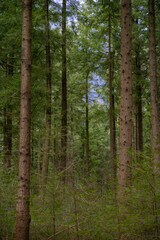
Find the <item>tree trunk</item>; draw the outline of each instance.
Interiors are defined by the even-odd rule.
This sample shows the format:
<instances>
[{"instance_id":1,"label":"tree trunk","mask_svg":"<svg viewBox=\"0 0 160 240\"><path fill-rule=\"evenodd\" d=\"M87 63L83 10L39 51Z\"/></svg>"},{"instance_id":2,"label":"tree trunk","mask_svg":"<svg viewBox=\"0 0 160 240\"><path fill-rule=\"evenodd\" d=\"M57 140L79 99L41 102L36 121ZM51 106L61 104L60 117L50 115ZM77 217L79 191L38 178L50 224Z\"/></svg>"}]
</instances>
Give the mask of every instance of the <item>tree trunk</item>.
<instances>
[{"instance_id":1,"label":"tree trunk","mask_svg":"<svg viewBox=\"0 0 160 240\"><path fill-rule=\"evenodd\" d=\"M160 141L159 122L159 118L158 99L158 93L157 76L157 72L156 53L156 49L155 30L155 19L154 4L154 0L150 0L148 1L149 21L149 64L150 80L151 98L151 102L152 130L152 151L154 163L154 170L155 174L158 170L158 166L160 159Z\"/></svg>"},{"instance_id":2,"label":"tree trunk","mask_svg":"<svg viewBox=\"0 0 160 240\"><path fill-rule=\"evenodd\" d=\"M131 179L131 161L132 155L131 157L132 137L132 71L131 56L132 58L131 50L132 46L131 45L132 41L131 40L132 35L131 32L131 0L122 0L121 5L121 89L120 112L120 138L119 155L118 178L118 201L120 205L123 200L126 193L126 186L130 185Z\"/></svg>"},{"instance_id":3,"label":"tree trunk","mask_svg":"<svg viewBox=\"0 0 160 240\"><path fill-rule=\"evenodd\" d=\"M29 240L29 232L30 216L29 211L30 189L30 127L31 117L30 119L31 113L30 106L31 92L30 88L31 88L30 84L31 76L31 40L32 18L32 0L23 0L23 4L22 31L22 39L21 62L21 90L20 99L21 103L20 108L20 122L19 145L19 167L18 190L17 212L16 221L16 240Z\"/></svg>"},{"instance_id":4,"label":"tree trunk","mask_svg":"<svg viewBox=\"0 0 160 240\"><path fill-rule=\"evenodd\" d=\"M63 171L66 169L67 153L67 85L66 66L66 0L63 0L62 13L62 111L61 113L62 117L61 122L62 120L61 133L61 171ZM63 183L65 183L65 177L63 174L62 179Z\"/></svg>"},{"instance_id":5,"label":"tree trunk","mask_svg":"<svg viewBox=\"0 0 160 240\"><path fill-rule=\"evenodd\" d=\"M88 110L88 81L89 73L87 73L86 82L86 171L88 177L89 175L89 125Z\"/></svg>"},{"instance_id":6,"label":"tree trunk","mask_svg":"<svg viewBox=\"0 0 160 240\"><path fill-rule=\"evenodd\" d=\"M43 194L45 187L47 177L48 173L49 159L50 138L51 132L51 70L50 51L49 32L49 24L48 5L48 0L45 0L45 25L46 43L46 122L45 137L44 150L44 154L42 170L42 193Z\"/></svg>"},{"instance_id":7,"label":"tree trunk","mask_svg":"<svg viewBox=\"0 0 160 240\"><path fill-rule=\"evenodd\" d=\"M77 240L81 239L80 238L79 231L79 220L78 215L77 198L75 186L75 182L74 169L74 127L73 110L73 105L71 102L71 110L70 108L71 112L71 147L70 162L71 166L70 170L71 180L71 187L73 194L74 209L75 221L76 237Z\"/></svg>"}]
</instances>

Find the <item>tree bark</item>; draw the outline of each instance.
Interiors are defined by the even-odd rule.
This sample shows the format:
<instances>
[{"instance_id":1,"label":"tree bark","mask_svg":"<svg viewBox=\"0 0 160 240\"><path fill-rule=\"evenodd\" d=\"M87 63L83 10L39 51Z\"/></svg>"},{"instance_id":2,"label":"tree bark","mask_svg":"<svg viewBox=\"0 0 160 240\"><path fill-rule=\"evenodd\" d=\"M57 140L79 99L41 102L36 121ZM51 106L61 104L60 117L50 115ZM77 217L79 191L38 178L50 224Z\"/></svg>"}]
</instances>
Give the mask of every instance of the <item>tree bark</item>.
<instances>
[{"instance_id":1,"label":"tree bark","mask_svg":"<svg viewBox=\"0 0 160 240\"><path fill-rule=\"evenodd\" d=\"M18 195L17 207L16 226L16 240L29 240L29 234L30 216L29 211L30 189L30 132L31 112L30 108L31 106L30 102L31 96L31 86L30 82L31 78L31 41L32 19L32 0L23 0L23 5L22 9L23 13L22 22L22 38L21 61L21 86L20 103L21 101L20 108L20 122L19 145L19 160Z\"/></svg>"},{"instance_id":2,"label":"tree bark","mask_svg":"<svg viewBox=\"0 0 160 240\"><path fill-rule=\"evenodd\" d=\"M43 194L45 187L47 177L48 173L49 159L50 141L51 129L51 70L50 51L50 44L49 39L50 41L49 30L49 23L48 4L48 0L45 0L45 26L46 44L46 122L45 137L44 150L44 154L42 170L42 193Z\"/></svg>"},{"instance_id":3,"label":"tree bark","mask_svg":"<svg viewBox=\"0 0 160 240\"><path fill-rule=\"evenodd\" d=\"M118 178L118 201L120 206L123 200L126 193L126 186L130 185L131 179L131 161L132 155L131 157L132 137L132 68L131 59L132 55L131 53L132 45L131 47L132 42L131 40L132 36L131 31L131 0L122 0L121 5L121 89L120 112L120 138L119 155Z\"/></svg>"},{"instance_id":4,"label":"tree bark","mask_svg":"<svg viewBox=\"0 0 160 240\"><path fill-rule=\"evenodd\" d=\"M66 0L63 0L62 13L62 110L61 114L62 118L61 119L62 123L61 130L61 171L63 171L66 169L67 153L67 84L66 65ZM62 180L65 184L65 177L63 174L62 179Z\"/></svg>"},{"instance_id":5,"label":"tree bark","mask_svg":"<svg viewBox=\"0 0 160 240\"><path fill-rule=\"evenodd\" d=\"M152 126L152 151L154 163L154 172L156 173L158 169L158 165L160 160L160 139L159 122L159 118L158 99L158 93L157 76L157 72L156 53L156 48L155 29L155 17L154 4L154 0L150 0L148 1L149 21L149 63L150 81L151 101L151 114L152 120L151 118Z\"/></svg>"}]
</instances>

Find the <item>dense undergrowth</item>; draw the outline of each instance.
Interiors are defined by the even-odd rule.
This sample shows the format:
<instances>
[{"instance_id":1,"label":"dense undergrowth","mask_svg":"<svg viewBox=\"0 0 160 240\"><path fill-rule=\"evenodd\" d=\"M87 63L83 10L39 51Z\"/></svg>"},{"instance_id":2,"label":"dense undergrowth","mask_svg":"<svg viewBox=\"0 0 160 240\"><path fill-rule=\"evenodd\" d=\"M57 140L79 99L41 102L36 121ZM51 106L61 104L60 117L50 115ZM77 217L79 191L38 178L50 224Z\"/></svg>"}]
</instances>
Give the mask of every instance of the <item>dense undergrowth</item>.
<instances>
[{"instance_id":1,"label":"dense undergrowth","mask_svg":"<svg viewBox=\"0 0 160 240\"><path fill-rule=\"evenodd\" d=\"M157 175L157 185L154 184L153 170L151 164L151 159L148 157L144 157L138 160L133 161L132 184L126 195L125 205L121 212L118 211L115 192L111 191L108 186L107 182L99 183L95 177L91 176L87 181L76 176L74 186L71 184L62 187L57 173L55 177L55 185L53 188L53 178L51 172L49 176L45 191L45 196L43 200L39 197L38 177L33 171L31 178L31 190L30 211L31 215L30 236L30 240L45 240L49 239L62 240L117 240L121 239L132 240L147 240L160 239L160 234L159 230L160 224L160 191ZM17 177L13 168L9 173L1 170L0 205L0 236L3 240L7 239L14 240L15 236L16 205L17 191ZM53 223L53 215L55 215L55 225ZM53 230L55 226L55 236L53 238Z\"/></svg>"}]
</instances>

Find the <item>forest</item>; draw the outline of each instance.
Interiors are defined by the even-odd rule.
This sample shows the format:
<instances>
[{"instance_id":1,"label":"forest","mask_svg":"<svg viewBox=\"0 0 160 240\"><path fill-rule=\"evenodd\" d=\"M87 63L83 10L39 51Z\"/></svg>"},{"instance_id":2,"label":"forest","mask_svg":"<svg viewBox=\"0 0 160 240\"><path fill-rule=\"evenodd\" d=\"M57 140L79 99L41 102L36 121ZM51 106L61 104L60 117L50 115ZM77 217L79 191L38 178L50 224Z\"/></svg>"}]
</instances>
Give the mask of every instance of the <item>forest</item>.
<instances>
[{"instance_id":1,"label":"forest","mask_svg":"<svg viewBox=\"0 0 160 240\"><path fill-rule=\"evenodd\" d=\"M49 0L0 0L0 7L0 185L0 240L156 240L160 239L160 135L159 120L160 94L158 90L160 86L160 1L156 0Z\"/></svg>"}]
</instances>

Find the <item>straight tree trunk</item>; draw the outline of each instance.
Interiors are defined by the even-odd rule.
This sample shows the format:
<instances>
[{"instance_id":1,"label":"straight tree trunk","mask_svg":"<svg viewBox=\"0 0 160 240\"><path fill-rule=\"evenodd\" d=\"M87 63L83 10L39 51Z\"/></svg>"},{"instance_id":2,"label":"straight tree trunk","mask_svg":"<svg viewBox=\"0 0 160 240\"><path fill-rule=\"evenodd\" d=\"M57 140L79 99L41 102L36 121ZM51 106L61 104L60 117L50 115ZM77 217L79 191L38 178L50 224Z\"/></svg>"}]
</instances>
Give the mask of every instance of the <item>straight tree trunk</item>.
<instances>
[{"instance_id":1,"label":"straight tree trunk","mask_svg":"<svg viewBox=\"0 0 160 240\"><path fill-rule=\"evenodd\" d=\"M62 123L61 130L61 171L63 171L66 169L67 153L67 84L66 65L66 0L63 0L62 7L62 110L61 114L62 118L61 119ZM62 179L63 183L65 183L65 176L63 176Z\"/></svg>"},{"instance_id":2,"label":"straight tree trunk","mask_svg":"<svg viewBox=\"0 0 160 240\"><path fill-rule=\"evenodd\" d=\"M75 219L76 238L78 240L80 239L79 228L79 222L78 213L77 202L77 198L75 186L75 182L74 169L74 127L73 110L73 105L71 102L71 110L70 108L71 112L71 149L70 160L71 158L70 162L71 166L70 172L71 176L71 187L73 194L74 209Z\"/></svg>"},{"instance_id":3,"label":"straight tree trunk","mask_svg":"<svg viewBox=\"0 0 160 240\"><path fill-rule=\"evenodd\" d=\"M111 16L109 12L108 22L109 40L109 80L110 98L110 155L111 173L111 188L114 189L115 173L115 167L116 149L115 130L115 125L114 108L114 97L112 84L113 78L112 64L111 51Z\"/></svg>"},{"instance_id":4,"label":"straight tree trunk","mask_svg":"<svg viewBox=\"0 0 160 240\"><path fill-rule=\"evenodd\" d=\"M151 114L152 120L151 118L152 126L152 151L154 163L154 170L155 174L158 170L158 166L160 159L160 139L159 122L159 118L158 99L158 93L157 76L157 72L156 53L156 49L155 30L155 17L154 4L154 0L150 0L148 1L149 21L149 63L150 81L151 101Z\"/></svg>"},{"instance_id":5,"label":"straight tree trunk","mask_svg":"<svg viewBox=\"0 0 160 240\"><path fill-rule=\"evenodd\" d=\"M131 37L132 39L131 28L131 0L122 0L121 5L121 89L120 112L120 139L119 154L118 177L118 202L120 206L122 201L123 202L126 191L126 187L130 185L131 179L131 161L132 155L131 157L132 137L132 66L131 61L132 53L131 55L132 44Z\"/></svg>"},{"instance_id":6,"label":"straight tree trunk","mask_svg":"<svg viewBox=\"0 0 160 240\"><path fill-rule=\"evenodd\" d=\"M16 228L16 240L29 240L29 234L30 216L29 211L30 189L30 136L31 108L30 110L31 105L30 101L31 97L31 89L30 91L31 86L30 82L31 78L31 41L32 19L32 0L23 0L23 5L22 9L23 13L22 22L22 39L21 62L21 79L20 110L20 122L19 145L19 163L18 186L18 198L17 205Z\"/></svg>"},{"instance_id":7,"label":"straight tree trunk","mask_svg":"<svg viewBox=\"0 0 160 240\"><path fill-rule=\"evenodd\" d=\"M89 113L88 108L88 81L89 73L87 73L86 82L86 172L88 177L89 175L89 122L88 111Z\"/></svg>"},{"instance_id":8,"label":"straight tree trunk","mask_svg":"<svg viewBox=\"0 0 160 240\"><path fill-rule=\"evenodd\" d=\"M45 26L46 44L46 122L45 137L44 150L44 154L42 170L42 191L42 195L44 192L45 186L48 173L49 159L50 140L51 130L51 70L50 51L50 45L49 38L50 40L49 33L49 24L48 5L48 0L45 0Z\"/></svg>"}]
</instances>

